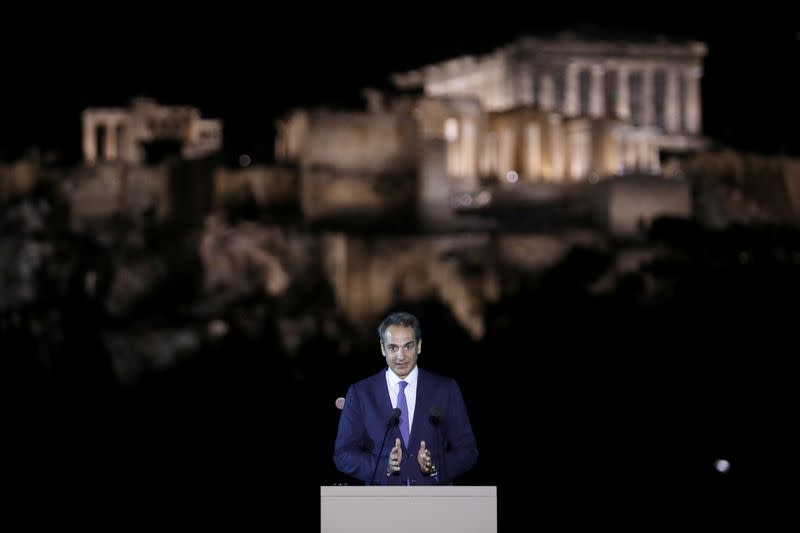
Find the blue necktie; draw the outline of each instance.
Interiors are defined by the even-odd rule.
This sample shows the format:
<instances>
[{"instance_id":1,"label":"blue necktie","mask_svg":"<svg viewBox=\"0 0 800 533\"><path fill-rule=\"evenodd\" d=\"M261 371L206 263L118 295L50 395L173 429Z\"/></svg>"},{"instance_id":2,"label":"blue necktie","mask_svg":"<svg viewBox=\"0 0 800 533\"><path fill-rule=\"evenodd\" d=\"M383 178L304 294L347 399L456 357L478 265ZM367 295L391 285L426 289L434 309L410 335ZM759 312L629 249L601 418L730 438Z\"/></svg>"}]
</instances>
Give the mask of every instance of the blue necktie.
<instances>
[{"instance_id":1,"label":"blue necktie","mask_svg":"<svg viewBox=\"0 0 800 533\"><path fill-rule=\"evenodd\" d=\"M401 416L399 421L399 425L401 436L407 449L409 445L409 414L408 407L404 391L408 383L404 381L399 381L399 392L397 398L397 406L401 411Z\"/></svg>"}]
</instances>

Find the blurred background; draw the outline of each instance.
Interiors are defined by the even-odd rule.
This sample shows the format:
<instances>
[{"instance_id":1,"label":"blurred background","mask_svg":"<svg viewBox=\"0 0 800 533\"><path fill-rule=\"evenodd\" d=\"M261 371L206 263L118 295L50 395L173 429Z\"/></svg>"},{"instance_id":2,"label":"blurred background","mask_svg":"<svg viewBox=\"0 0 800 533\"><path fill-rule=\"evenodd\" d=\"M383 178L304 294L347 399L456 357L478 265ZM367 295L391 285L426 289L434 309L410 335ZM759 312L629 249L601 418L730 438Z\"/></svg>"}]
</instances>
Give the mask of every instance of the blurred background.
<instances>
[{"instance_id":1,"label":"blurred background","mask_svg":"<svg viewBox=\"0 0 800 533\"><path fill-rule=\"evenodd\" d=\"M531 527L701 525L759 524L792 506L787 486L797 479L795 355L800 272L800 146L798 142L800 27L792 13L775 9L697 13L697 5L670 2L658 6L614 3L590 7L539 5L276 6L192 13L138 10L90 19L87 12L18 13L0 39L4 73L0 134L0 329L7 480L21 501L60 517L109 525L166 515L184 523L271 524L280 516L302 531L318 528L318 486L359 483L334 471L332 452L340 412L335 404L350 384L383 368L376 327L394 309L420 317L425 343L418 365L459 381L481 451L478 466L457 484L497 485L501 532Z\"/></svg>"}]
</instances>

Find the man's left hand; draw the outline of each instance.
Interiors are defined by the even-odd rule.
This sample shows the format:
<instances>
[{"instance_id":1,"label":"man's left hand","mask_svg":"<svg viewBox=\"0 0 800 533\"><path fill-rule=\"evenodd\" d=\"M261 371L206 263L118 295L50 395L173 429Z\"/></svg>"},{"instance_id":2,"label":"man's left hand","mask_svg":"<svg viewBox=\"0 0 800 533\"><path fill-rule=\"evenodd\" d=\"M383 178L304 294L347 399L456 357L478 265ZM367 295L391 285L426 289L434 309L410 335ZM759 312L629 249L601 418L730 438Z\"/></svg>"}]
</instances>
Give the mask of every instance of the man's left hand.
<instances>
[{"instance_id":1,"label":"man's left hand","mask_svg":"<svg viewBox=\"0 0 800 533\"><path fill-rule=\"evenodd\" d=\"M426 448L426 444L425 441L421 441L420 448L418 454L418 462L420 466L422 473L427 475L430 474L433 466L431 457L430 450Z\"/></svg>"}]
</instances>

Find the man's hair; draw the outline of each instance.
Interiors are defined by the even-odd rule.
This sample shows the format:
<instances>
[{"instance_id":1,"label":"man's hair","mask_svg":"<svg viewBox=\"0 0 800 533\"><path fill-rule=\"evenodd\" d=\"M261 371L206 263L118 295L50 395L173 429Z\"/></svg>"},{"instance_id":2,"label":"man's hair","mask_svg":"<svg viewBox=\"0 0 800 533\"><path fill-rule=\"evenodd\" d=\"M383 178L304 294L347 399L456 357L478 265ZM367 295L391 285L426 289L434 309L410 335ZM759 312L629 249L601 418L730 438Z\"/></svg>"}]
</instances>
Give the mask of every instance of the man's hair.
<instances>
[{"instance_id":1,"label":"man's hair","mask_svg":"<svg viewBox=\"0 0 800 533\"><path fill-rule=\"evenodd\" d=\"M408 327L414 329L415 341L421 340L421 330L419 320L411 314L406 312L394 312L385 318L381 323L378 329L379 337L381 343L384 343L384 336L387 329L391 326L395 326Z\"/></svg>"}]
</instances>

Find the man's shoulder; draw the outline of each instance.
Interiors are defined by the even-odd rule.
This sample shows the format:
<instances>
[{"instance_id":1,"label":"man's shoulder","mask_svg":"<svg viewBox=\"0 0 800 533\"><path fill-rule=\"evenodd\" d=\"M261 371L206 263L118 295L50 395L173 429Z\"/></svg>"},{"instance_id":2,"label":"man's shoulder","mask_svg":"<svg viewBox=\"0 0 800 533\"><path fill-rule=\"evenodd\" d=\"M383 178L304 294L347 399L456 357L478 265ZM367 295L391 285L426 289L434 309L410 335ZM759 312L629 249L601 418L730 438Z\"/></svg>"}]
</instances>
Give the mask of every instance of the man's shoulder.
<instances>
[{"instance_id":1,"label":"man's shoulder","mask_svg":"<svg viewBox=\"0 0 800 533\"><path fill-rule=\"evenodd\" d=\"M423 380L428 383L444 386L451 385L455 384L455 380L451 377L445 376L428 371L419 368L419 377Z\"/></svg>"},{"instance_id":2,"label":"man's shoulder","mask_svg":"<svg viewBox=\"0 0 800 533\"><path fill-rule=\"evenodd\" d=\"M366 377L354 383L352 386L353 389L359 390L372 387L377 383L385 382L385 369L377 373Z\"/></svg>"}]
</instances>

